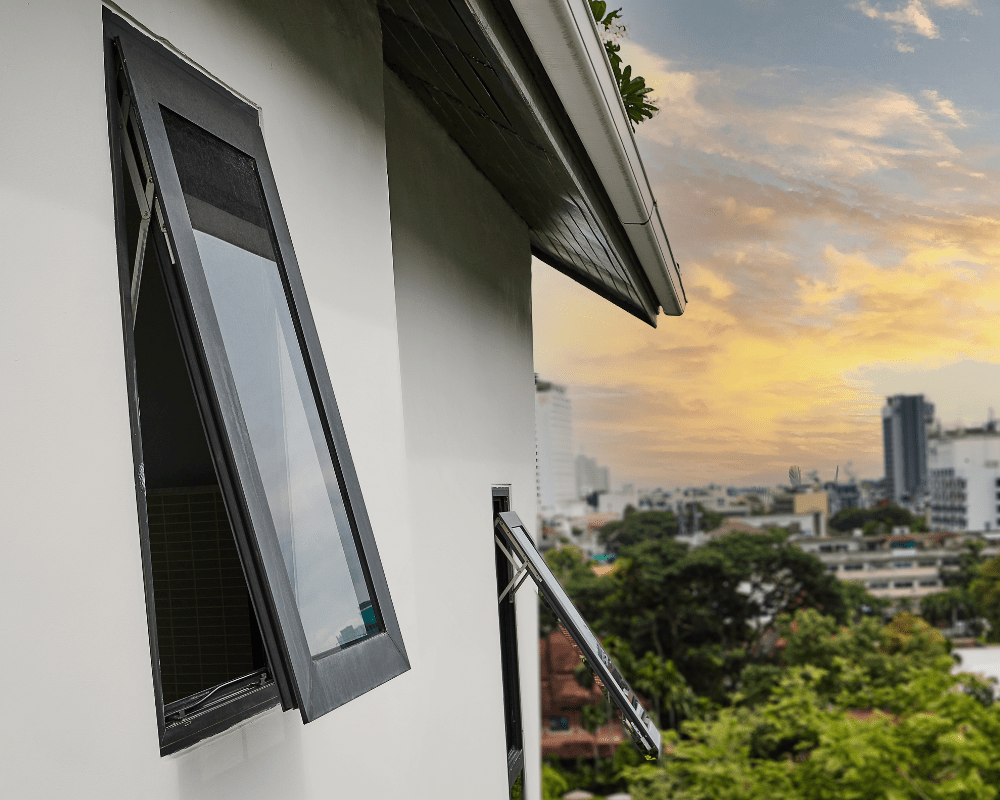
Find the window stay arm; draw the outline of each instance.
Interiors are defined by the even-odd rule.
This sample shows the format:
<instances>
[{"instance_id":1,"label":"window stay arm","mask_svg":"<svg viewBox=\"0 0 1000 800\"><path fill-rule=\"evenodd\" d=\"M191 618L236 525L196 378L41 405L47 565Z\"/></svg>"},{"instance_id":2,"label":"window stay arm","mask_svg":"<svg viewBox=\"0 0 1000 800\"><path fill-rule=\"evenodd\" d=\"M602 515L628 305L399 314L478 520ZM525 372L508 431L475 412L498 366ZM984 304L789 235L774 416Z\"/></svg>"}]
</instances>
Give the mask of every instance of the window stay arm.
<instances>
[{"instance_id":1,"label":"window stay arm","mask_svg":"<svg viewBox=\"0 0 1000 800\"><path fill-rule=\"evenodd\" d=\"M157 197L151 168L139 137L136 112L128 85L123 82L123 97L122 104L117 106L121 136L121 148L141 215L133 264L130 298L132 311L132 323L135 324L142 273L151 217L155 213L158 227L164 235L168 253L171 263L176 263L166 232L165 220ZM130 120L136 133L135 150L139 153L145 178L144 183L135 159L129 127ZM124 67L120 62L119 77L123 77Z\"/></svg>"},{"instance_id":2,"label":"window stay arm","mask_svg":"<svg viewBox=\"0 0 1000 800\"><path fill-rule=\"evenodd\" d=\"M515 569L515 574L504 590L500 594L498 598L498 602L502 602L504 598L509 592L513 595L524 581L528 575L527 563L518 563L496 533L494 535L496 544Z\"/></svg>"},{"instance_id":3,"label":"window stay arm","mask_svg":"<svg viewBox=\"0 0 1000 800\"><path fill-rule=\"evenodd\" d=\"M176 708L171 707L165 715L168 720L175 721L180 721L188 714L202 707L222 690L231 686L242 683L247 684L246 688L253 684L262 687L268 682L268 670L265 668L220 684L195 696L187 702L182 701Z\"/></svg>"}]
</instances>

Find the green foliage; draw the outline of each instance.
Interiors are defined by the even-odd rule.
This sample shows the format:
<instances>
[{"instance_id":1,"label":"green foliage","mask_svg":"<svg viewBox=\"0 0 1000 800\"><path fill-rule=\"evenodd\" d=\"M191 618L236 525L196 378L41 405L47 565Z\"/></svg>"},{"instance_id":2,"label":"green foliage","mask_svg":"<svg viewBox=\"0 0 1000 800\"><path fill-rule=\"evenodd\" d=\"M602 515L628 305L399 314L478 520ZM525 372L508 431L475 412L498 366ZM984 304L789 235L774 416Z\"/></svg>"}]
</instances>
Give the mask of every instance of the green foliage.
<instances>
[{"instance_id":1,"label":"green foliage","mask_svg":"<svg viewBox=\"0 0 1000 800\"><path fill-rule=\"evenodd\" d=\"M594 674L586 660L582 660L581 663L576 666L573 671L574 678L581 687L588 690L593 688L595 680Z\"/></svg>"},{"instance_id":2,"label":"green foliage","mask_svg":"<svg viewBox=\"0 0 1000 800\"><path fill-rule=\"evenodd\" d=\"M833 516L828 523L829 527L838 532L848 533L858 528L862 529L865 535L871 535L890 532L893 527L908 526L914 531L926 530L926 520L922 517L916 517L908 510L895 505L888 504L871 509L861 509L857 508L843 509Z\"/></svg>"},{"instance_id":3,"label":"green foliage","mask_svg":"<svg viewBox=\"0 0 1000 800\"><path fill-rule=\"evenodd\" d=\"M885 629L870 617L847 627L810 609L780 619L776 663L745 668L744 690L733 705L682 725L683 737L666 732L670 745L659 764L625 768L633 800L680 800L792 798L810 800L841 798L925 799L996 797L1000 786L1000 713L986 684L969 676L951 676L945 641L928 624L912 615L900 615Z\"/></svg>"},{"instance_id":4,"label":"green foliage","mask_svg":"<svg viewBox=\"0 0 1000 800\"><path fill-rule=\"evenodd\" d=\"M630 65L624 65L620 55L620 45L615 42L613 38L604 38L603 43L609 59L627 115L632 122L637 124L655 115L659 109L648 101L648 96L653 90L645 85L645 79L640 76L632 76L632 69ZM609 11L605 0L590 0L590 6L595 20L607 35L624 35L625 28L621 20L621 8Z\"/></svg>"},{"instance_id":5,"label":"green foliage","mask_svg":"<svg viewBox=\"0 0 1000 800\"><path fill-rule=\"evenodd\" d=\"M995 642L1000 641L1000 556L997 556L979 566L973 579L970 583L968 594L975 605L978 616L983 616L989 623L990 627L987 637L989 641Z\"/></svg>"},{"instance_id":6,"label":"green foliage","mask_svg":"<svg viewBox=\"0 0 1000 800\"><path fill-rule=\"evenodd\" d=\"M561 773L554 767L547 763L542 765L542 774L541 779L543 800L560 800L563 794L569 791L568 783Z\"/></svg>"},{"instance_id":7,"label":"green foliage","mask_svg":"<svg viewBox=\"0 0 1000 800\"><path fill-rule=\"evenodd\" d=\"M993 704L993 685L970 675L953 676L949 642L925 619L902 611L887 626L880 623L883 605L855 583L836 581L815 557L789 545L783 532L728 535L693 551L676 541L676 519L668 512L637 512L606 531L619 550L616 570L598 579L581 553L569 547L546 557L630 684L650 705L664 731L665 753L658 764L645 763L634 749L618 751L614 759L581 760L563 775L567 789L585 787L600 794L620 790L625 780L635 800L696 800L721 798L893 798L980 798L1000 796L1000 704ZM984 566L975 546L962 554L960 568L949 575L949 593L963 593L968 605L991 610L1000 632L1000 558ZM585 727L597 729L608 707L595 704L582 710ZM589 681L590 671L583 665L578 678Z\"/></svg>"},{"instance_id":8,"label":"green foliage","mask_svg":"<svg viewBox=\"0 0 1000 800\"><path fill-rule=\"evenodd\" d=\"M661 659L673 661L695 692L724 703L726 692L733 688L731 677L737 675L747 661L758 658L763 630L754 620L813 606L846 621L847 612L837 579L827 573L817 558L785 543L783 535L733 533L694 551L663 537L620 549L620 567L606 579L609 589L598 604L593 602L587 610L602 634L615 633L627 640L635 653L652 652Z\"/></svg>"},{"instance_id":9,"label":"green foliage","mask_svg":"<svg viewBox=\"0 0 1000 800\"><path fill-rule=\"evenodd\" d=\"M891 599L885 598L878 598L870 594L861 583L850 581L842 581L839 588L846 608L848 619L857 623L864 615L881 616L883 612L891 606Z\"/></svg>"},{"instance_id":10,"label":"green foliage","mask_svg":"<svg viewBox=\"0 0 1000 800\"><path fill-rule=\"evenodd\" d=\"M939 650L946 653L950 650L950 642L938 631L921 618L908 612L903 612L896 615L891 622L884 627L883 649L890 654L900 653L907 656Z\"/></svg>"},{"instance_id":11,"label":"green foliage","mask_svg":"<svg viewBox=\"0 0 1000 800\"><path fill-rule=\"evenodd\" d=\"M545 557L582 613L604 640L615 636L630 654L617 660L627 680L636 682L640 661L649 652L662 663L671 662L693 692L716 703L724 703L744 665L764 659L761 639L767 629L756 621L803 608L815 608L844 622L877 609L877 602L861 589L841 582L825 571L820 560L787 543L785 532L733 533L694 550L676 540L676 519L671 512L653 511L635 513L601 532L618 548L617 568L607 576L596 578L579 551L569 548L549 552ZM664 699L662 724L669 724L670 713L679 718L686 713L672 700ZM543 608L543 636L554 625ZM662 696L649 691L650 700Z\"/></svg>"},{"instance_id":12,"label":"green foliage","mask_svg":"<svg viewBox=\"0 0 1000 800\"><path fill-rule=\"evenodd\" d=\"M768 702L788 669L817 668L822 674L814 683L813 690L827 703L841 703L853 708L877 707L895 711L890 694L912 669L940 669L947 672L955 662L948 656L948 643L938 631L919 618L907 613L900 614L887 626L882 626L875 618L865 617L854 625L843 625L813 609L804 609L793 615L783 615L776 620L777 641L774 650L765 662L746 666L740 677L740 692L735 695L737 705L756 706Z\"/></svg>"},{"instance_id":13,"label":"green foliage","mask_svg":"<svg viewBox=\"0 0 1000 800\"><path fill-rule=\"evenodd\" d=\"M989 620L994 631L1000 629L1000 618L995 605L991 605L990 585L996 581L996 567L989 567L990 576L983 572L988 569L980 553L984 545L981 541L967 542L959 558L958 569L943 573L944 584L949 587L946 591L926 596L920 600L920 614L928 622L942 626L951 625L960 620L967 623L969 634L976 635L982 633L982 618Z\"/></svg>"},{"instance_id":14,"label":"green foliage","mask_svg":"<svg viewBox=\"0 0 1000 800\"><path fill-rule=\"evenodd\" d=\"M602 526L598 534L601 541L615 549L636 544L641 541L666 537L673 537L678 534L679 529L676 517L672 511L647 511L630 514L619 521L613 521Z\"/></svg>"},{"instance_id":15,"label":"green foliage","mask_svg":"<svg viewBox=\"0 0 1000 800\"><path fill-rule=\"evenodd\" d=\"M599 728L610 720L609 711L606 702L602 702L592 705L588 704L581 707L581 723L586 730L593 735Z\"/></svg>"}]
</instances>

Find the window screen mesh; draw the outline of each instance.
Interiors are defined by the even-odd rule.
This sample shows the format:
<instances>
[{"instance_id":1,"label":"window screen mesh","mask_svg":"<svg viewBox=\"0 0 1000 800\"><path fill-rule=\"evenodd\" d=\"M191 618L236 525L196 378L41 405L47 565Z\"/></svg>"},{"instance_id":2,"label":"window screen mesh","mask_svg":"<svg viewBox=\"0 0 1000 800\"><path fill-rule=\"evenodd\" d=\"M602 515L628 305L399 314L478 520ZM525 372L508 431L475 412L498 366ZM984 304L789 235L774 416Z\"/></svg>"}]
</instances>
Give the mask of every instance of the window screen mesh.
<instances>
[{"instance_id":1,"label":"window screen mesh","mask_svg":"<svg viewBox=\"0 0 1000 800\"><path fill-rule=\"evenodd\" d=\"M196 489L149 493L147 501L161 675L165 704L254 671L254 655L252 613L245 581L221 494L216 487L200 487Z\"/></svg>"}]
</instances>

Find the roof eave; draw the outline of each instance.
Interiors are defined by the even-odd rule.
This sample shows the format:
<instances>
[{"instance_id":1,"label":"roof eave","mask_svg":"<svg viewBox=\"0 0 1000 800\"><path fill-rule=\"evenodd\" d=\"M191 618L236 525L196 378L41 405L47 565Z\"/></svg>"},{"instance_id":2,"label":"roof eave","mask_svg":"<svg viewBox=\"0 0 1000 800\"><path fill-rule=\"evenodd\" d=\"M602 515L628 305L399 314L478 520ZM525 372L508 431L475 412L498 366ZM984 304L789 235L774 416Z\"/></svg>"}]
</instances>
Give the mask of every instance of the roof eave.
<instances>
[{"instance_id":1,"label":"roof eave","mask_svg":"<svg viewBox=\"0 0 1000 800\"><path fill-rule=\"evenodd\" d=\"M678 268L673 256L652 190L636 145L635 138L588 4L583 0L509 0L608 194L664 313L668 315L681 315L687 305Z\"/></svg>"}]
</instances>

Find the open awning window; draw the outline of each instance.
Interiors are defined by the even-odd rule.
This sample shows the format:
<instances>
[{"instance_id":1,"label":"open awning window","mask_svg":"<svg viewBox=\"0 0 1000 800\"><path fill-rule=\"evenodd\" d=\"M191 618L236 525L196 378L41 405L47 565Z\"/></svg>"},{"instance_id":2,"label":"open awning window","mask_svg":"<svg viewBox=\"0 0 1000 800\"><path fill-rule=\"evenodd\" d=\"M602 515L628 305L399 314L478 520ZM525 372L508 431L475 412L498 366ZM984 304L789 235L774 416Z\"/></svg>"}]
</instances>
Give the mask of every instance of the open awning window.
<instances>
[{"instance_id":1,"label":"open awning window","mask_svg":"<svg viewBox=\"0 0 1000 800\"><path fill-rule=\"evenodd\" d=\"M497 544L506 551L514 564L516 571L507 589L513 592L528 575L534 580L546 602L581 650L589 664L606 688L609 698L620 710L623 723L636 743L648 756L657 757L661 749L661 734L615 664L556 578L531 540L518 516L512 512L501 512L495 519Z\"/></svg>"}]
</instances>

